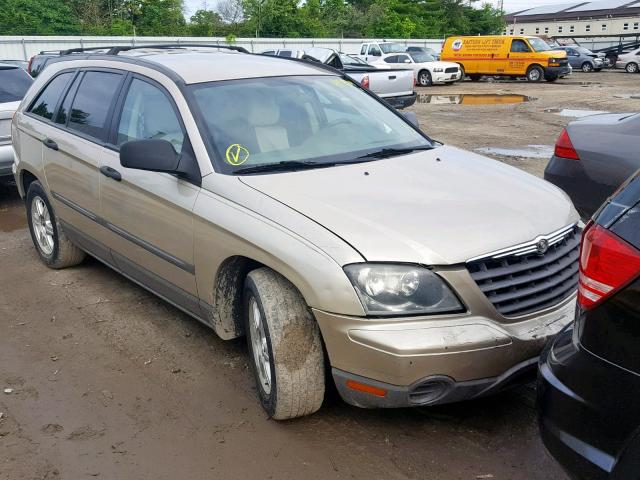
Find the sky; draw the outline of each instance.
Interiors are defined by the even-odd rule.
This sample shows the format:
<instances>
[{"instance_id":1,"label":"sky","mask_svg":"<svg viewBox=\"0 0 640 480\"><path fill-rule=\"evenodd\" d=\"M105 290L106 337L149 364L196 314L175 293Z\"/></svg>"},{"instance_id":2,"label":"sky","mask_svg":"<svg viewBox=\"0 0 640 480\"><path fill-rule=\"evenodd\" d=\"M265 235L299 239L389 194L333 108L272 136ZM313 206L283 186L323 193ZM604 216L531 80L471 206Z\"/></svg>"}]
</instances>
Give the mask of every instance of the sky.
<instances>
[{"instance_id":1,"label":"sky","mask_svg":"<svg viewBox=\"0 0 640 480\"><path fill-rule=\"evenodd\" d=\"M521 10L538 6L553 4L571 3L572 0L504 0L504 6L506 11L508 12ZM188 18L197 10L201 8L204 0L185 0L186 16ZM216 2L215 0L207 0L208 8L212 8ZM485 0L497 6L499 0Z\"/></svg>"}]
</instances>

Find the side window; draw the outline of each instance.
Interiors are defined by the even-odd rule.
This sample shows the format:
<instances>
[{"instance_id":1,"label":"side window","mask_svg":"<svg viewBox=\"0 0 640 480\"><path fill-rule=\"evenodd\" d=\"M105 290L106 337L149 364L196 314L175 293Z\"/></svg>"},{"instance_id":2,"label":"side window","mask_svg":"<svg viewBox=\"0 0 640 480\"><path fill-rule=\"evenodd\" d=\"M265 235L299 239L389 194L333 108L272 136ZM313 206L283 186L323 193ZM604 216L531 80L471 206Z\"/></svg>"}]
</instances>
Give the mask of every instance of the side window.
<instances>
[{"instance_id":1,"label":"side window","mask_svg":"<svg viewBox=\"0 0 640 480\"><path fill-rule=\"evenodd\" d=\"M69 128L97 138L103 138L108 114L110 107L113 103L122 78L122 74L94 71L87 71L84 76L74 98L70 111Z\"/></svg>"},{"instance_id":2,"label":"side window","mask_svg":"<svg viewBox=\"0 0 640 480\"><path fill-rule=\"evenodd\" d=\"M369 48L369 55L376 56L381 56L382 52L381 51L377 45L372 44Z\"/></svg>"},{"instance_id":3,"label":"side window","mask_svg":"<svg viewBox=\"0 0 640 480\"><path fill-rule=\"evenodd\" d=\"M127 141L149 139L160 139L168 141L172 144L177 153L181 152L184 139L184 133L170 101L163 91L150 83L134 78L131 83L125 99L122 112L117 131L117 144L121 145Z\"/></svg>"},{"instance_id":4,"label":"side window","mask_svg":"<svg viewBox=\"0 0 640 480\"><path fill-rule=\"evenodd\" d=\"M79 83L82 77L82 73L74 79L72 84L69 88L61 105L56 115L55 123L58 124L66 125L69 111L70 111L70 107Z\"/></svg>"},{"instance_id":5,"label":"side window","mask_svg":"<svg viewBox=\"0 0 640 480\"><path fill-rule=\"evenodd\" d=\"M360 55L366 55L367 50L368 46L368 44L363 44L361 48Z\"/></svg>"},{"instance_id":6,"label":"side window","mask_svg":"<svg viewBox=\"0 0 640 480\"><path fill-rule=\"evenodd\" d=\"M514 39L512 43L511 50L511 52L521 53L525 53L530 52L530 49L528 45L522 40L518 39Z\"/></svg>"},{"instance_id":7,"label":"side window","mask_svg":"<svg viewBox=\"0 0 640 480\"><path fill-rule=\"evenodd\" d=\"M405 55L401 55L397 56L397 63L411 63L409 56Z\"/></svg>"},{"instance_id":8,"label":"side window","mask_svg":"<svg viewBox=\"0 0 640 480\"><path fill-rule=\"evenodd\" d=\"M292 52L289 50L281 50L280 52L279 50L278 56L283 57L289 58L292 56Z\"/></svg>"},{"instance_id":9,"label":"side window","mask_svg":"<svg viewBox=\"0 0 640 480\"><path fill-rule=\"evenodd\" d=\"M387 63L398 63L398 57L397 55L393 55L386 58L383 60Z\"/></svg>"},{"instance_id":10,"label":"side window","mask_svg":"<svg viewBox=\"0 0 640 480\"><path fill-rule=\"evenodd\" d=\"M73 76L74 72L66 72L57 76L44 88L30 108L29 112L47 119L52 119L56 107L61 96L65 89L67 84Z\"/></svg>"}]
</instances>

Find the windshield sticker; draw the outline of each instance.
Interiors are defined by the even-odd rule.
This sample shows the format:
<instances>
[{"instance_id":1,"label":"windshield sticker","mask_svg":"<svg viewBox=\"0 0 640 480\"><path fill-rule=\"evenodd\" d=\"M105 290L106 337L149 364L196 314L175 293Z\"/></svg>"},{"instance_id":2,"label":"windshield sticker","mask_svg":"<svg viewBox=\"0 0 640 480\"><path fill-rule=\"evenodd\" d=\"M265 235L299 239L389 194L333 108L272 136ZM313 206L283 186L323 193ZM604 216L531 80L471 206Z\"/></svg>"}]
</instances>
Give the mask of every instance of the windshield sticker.
<instances>
[{"instance_id":1,"label":"windshield sticker","mask_svg":"<svg viewBox=\"0 0 640 480\"><path fill-rule=\"evenodd\" d=\"M248 159L250 155L248 149L244 147L239 144L232 144L227 148L226 153L226 161L231 165L235 166L239 166L245 163Z\"/></svg>"}]
</instances>

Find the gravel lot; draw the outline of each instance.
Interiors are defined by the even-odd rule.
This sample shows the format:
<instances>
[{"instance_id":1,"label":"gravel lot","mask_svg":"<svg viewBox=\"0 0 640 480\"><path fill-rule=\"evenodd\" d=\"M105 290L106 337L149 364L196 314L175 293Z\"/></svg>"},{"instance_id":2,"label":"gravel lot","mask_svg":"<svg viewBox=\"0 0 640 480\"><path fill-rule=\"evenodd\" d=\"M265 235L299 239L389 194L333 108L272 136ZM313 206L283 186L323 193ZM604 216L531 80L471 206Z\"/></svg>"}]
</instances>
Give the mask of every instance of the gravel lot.
<instances>
[{"instance_id":1,"label":"gravel lot","mask_svg":"<svg viewBox=\"0 0 640 480\"><path fill-rule=\"evenodd\" d=\"M494 397L458 405L391 411L367 411L351 407L331 397L320 412L309 418L283 423L268 420L257 402L247 363L245 341L222 342L203 326L91 259L81 266L63 271L50 271L39 262L26 229L24 209L12 185L0 189L0 479L194 479L299 478L480 479L565 480L565 476L545 452L536 432L533 388L527 385ZM437 140L471 150L484 147L517 148L538 145L531 155L546 153L569 118L558 115L557 109L589 109L615 112L640 110L640 84L640 77L612 71L590 74L575 73L570 79L535 85L518 82L486 82L420 89L421 102L414 106L424 130ZM466 97L463 105L441 103L452 101L427 95L492 94L521 94L537 100L511 105L470 105L475 97ZM541 176L547 158L494 157Z\"/></svg>"}]
</instances>

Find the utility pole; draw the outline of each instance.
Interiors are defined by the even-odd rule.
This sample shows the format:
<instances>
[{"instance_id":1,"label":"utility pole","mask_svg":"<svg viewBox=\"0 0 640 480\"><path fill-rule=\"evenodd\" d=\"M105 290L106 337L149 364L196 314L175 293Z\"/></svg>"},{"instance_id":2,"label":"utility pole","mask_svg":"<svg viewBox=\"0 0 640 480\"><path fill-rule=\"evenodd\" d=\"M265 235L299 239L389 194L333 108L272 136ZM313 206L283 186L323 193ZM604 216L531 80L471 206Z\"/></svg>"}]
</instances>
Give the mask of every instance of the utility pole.
<instances>
[{"instance_id":1,"label":"utility pole","mask_svg":"<svg viewBox=\"0 0 640 480\"><path fill-rule=\"evenodd\" d=\"M499 0L498 5L499 12L500 11L504 13L504 0Z\"/></svg>"}]
</instances>

